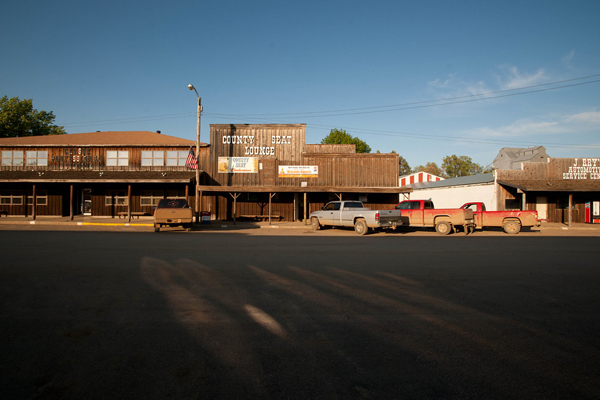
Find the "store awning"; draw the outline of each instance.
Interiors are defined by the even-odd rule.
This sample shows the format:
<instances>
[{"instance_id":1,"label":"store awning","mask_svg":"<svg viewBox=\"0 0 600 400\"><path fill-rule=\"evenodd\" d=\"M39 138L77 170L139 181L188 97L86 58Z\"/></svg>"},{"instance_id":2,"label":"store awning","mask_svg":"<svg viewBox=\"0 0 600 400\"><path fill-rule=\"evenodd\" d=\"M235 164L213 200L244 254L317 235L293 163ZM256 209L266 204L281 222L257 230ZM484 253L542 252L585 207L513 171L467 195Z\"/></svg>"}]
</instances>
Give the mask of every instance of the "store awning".
<instances>
[{"instance_id":1,"label":"store awning","mask_svg":"<svg viewBox=\"0 0 600 400\"><path fill-rule=\"evenodd\" d=\"M528 192L551 192L555 191L562 192L593 192L600 191L600 180L497 180L498 184L519 189Z\"/></svg>"}]
</instances>

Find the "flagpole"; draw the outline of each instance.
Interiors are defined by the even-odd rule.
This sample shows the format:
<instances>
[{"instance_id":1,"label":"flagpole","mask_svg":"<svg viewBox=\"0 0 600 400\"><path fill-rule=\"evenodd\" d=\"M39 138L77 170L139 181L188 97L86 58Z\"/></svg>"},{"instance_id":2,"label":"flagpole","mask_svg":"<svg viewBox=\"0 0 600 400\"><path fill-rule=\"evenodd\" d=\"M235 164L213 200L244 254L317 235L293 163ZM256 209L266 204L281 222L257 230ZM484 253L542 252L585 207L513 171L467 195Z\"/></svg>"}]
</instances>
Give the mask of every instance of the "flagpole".
<instances>
[{"instance_id":1,"label":"flagpole","mask_svg":"<svg viewBox=\"0 0 600 400\"><path fill-rule=\"evenodd\" d=\"M194 90L197 96L198 103L197 108L197 122L196 145L196 154L195 154L197 162L196 166L195 183L195 221L197 225L199 222L199 210L200 206L199 191L199 171L200 137L201 115L202 109L201 102L201 98L193 85L189 84L188 87L190 90Z\"/></svg>"}]
</instances>

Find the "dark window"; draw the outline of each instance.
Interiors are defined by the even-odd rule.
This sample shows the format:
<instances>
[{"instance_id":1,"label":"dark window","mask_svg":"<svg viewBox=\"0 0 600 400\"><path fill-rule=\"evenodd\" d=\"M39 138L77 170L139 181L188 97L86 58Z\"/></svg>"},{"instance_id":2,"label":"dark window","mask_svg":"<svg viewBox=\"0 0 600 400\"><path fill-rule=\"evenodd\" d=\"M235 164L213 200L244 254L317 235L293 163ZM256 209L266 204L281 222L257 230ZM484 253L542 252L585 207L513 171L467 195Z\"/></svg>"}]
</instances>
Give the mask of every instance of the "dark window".
<instances>
[{"instance_id":1,"label":"dark window","mask_svg":"<svg viewBox=\"0 0 600 400\"><path fill-rule=\"evenodd\" d=\"M505 209L508 210L521 210L521 199L506 199L505 202Z\"/></svg>"},{"instance_id":2,"label":"dark window","mask_svg":"<svg viewBox=\"0 0 600 400\"><path fill-rule=\"evenodd\" d=\"M348 208L363 208L363 204L360 202L347 202L346 204L345 202L345 207Z\"/></svg>"},{"instance_id":3,"label":"dark window","mask_svg":"<svg viewBox=\"0 0 600 400\"><path fill-rule=\"evenodd\" d=\"M157 208L188 208L188 204L186 200L182 199L163 199L159 201Z\"/></svg>"}]
</instances>

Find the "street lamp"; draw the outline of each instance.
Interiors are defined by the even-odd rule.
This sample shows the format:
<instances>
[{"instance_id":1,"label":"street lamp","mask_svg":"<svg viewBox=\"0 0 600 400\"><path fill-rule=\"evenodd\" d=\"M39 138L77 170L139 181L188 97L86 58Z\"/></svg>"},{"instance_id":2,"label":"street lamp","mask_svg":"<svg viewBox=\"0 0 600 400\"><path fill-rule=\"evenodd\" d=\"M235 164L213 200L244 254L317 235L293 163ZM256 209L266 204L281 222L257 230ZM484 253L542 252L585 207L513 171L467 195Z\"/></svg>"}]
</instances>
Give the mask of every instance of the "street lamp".
<instances>
[{"instance_id":1,"label":"street lamp","mask_svg":"<svg viewBox=\"0 0 600 400\"><path fill-rule=\"evenodd\" d=\"M198 195L199 191L199 157L200 139L201 111L202 113L201 98L193 85L189 83L188 88L190 90L194 90L197 96L198 103L197 108L197 122L196 145L196 157L197 161L196 166L196 171L195 202L195 218L197 225L199 222L199 204L200 204Z\"/></svg>"}]
</instances>

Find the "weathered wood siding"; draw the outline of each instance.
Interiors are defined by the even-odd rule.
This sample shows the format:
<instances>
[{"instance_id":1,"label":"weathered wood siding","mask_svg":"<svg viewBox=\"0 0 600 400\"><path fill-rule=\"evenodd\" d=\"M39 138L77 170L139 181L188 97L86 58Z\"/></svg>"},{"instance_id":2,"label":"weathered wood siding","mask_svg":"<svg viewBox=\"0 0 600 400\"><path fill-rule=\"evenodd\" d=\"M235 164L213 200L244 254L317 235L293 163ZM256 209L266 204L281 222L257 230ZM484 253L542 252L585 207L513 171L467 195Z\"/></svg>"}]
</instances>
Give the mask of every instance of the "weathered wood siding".
<instances>
[{"instance_id":1,"label":"weathered wood siding","mask_svg":"<svg viewBox=\"0 0 600 400\"><path fill-rule=\"evenodd\" d=\"M46 151L48 154L46 166L40 165L33 165L35 169L40 171L55 170L92 170L105 171L109 170L128 171L159 171L190 170L183 165L175 166L167 166L167 151L189 152L190 146L14 146L10 147L4 146L1 151L23 151L24 159L23 165L17 166L0 164L0 171L15 171L32 169L32 165L28 165L25 158L27 151ZM162 151L164 155L164 166L142 166L142 151ZM127 166L107 166L107 155L108 151L127 151ZM205 146L200 148L199 164L201 169L209 165L209 148Z\"/></svg>"},{"instance_id":2,"label":"weathered wood siding","mask_svg":"<svg viewBox=\"0 0 600 400\"><path fill-rule=\"evenodd\" d=\"M216 185L227 186L260 187L300 187L303 181L307 186L328 187L398 187L399 165L398 154L355 154L353 145L306 145L306 127L303 123L293 125L211 125L210 135L211 139L211 155L209 173ZM224 172L224 166L219 173L219 159L231 157L256 159L256 172L248 173ZM279 166L318 166L318 176L305 178L279 177Z\"/></svg>"},{"instance_id":3,"label":"weathered wood siding","mask_svg":"<svg viewBox=\"0 0 600 400\"><path fill-rule=\"evenodd\" d=\"M351 154L356 153L356 146L352 144L307 144L305 148L306 153L340 153Z\"/></svg>"}]
</instances>

